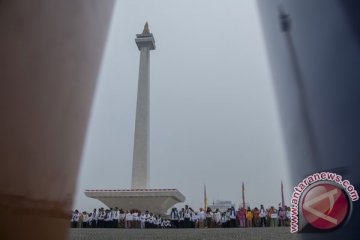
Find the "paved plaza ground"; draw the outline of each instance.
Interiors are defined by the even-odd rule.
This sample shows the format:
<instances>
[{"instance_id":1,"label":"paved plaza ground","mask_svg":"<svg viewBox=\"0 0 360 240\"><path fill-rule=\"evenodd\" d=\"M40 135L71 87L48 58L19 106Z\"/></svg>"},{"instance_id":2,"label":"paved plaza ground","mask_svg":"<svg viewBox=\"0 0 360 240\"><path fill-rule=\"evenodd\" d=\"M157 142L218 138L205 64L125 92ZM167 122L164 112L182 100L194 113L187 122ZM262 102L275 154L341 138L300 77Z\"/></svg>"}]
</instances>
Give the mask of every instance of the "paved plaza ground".
<instances>
[{"instance_id":1,"label":"paved plaza ground","mask_svg":"<svg viewBox=\"0 0 360 240\"><path fill-rule=\"evenodd\" d=\"M279 228L247 228L209 229L143 229L145 230L137 229L70 229L69 240L118 240L123 239L130 240L134 239L139 240L168 240L172 239L183 240L187 239L196 240L228 240L232 239L257 240L268 240L272 239L281 240L296 240L300 239L299 234L291 234L288 227L281 227Z\"/></svg>"}]
</instances>

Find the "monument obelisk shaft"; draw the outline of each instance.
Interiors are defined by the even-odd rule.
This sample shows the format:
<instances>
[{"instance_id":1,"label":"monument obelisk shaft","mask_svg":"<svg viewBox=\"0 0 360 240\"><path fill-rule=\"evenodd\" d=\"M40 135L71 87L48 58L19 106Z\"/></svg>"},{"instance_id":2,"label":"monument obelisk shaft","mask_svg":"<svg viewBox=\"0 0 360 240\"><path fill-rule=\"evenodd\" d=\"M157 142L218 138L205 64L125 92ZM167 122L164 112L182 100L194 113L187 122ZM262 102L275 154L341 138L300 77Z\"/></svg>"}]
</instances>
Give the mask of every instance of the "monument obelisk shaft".
<instances>
[{"instance_id":1,"label":"monument obelisk shaft","mask_svg":"<svg viewBox=\"0 0 360 240\"><path fill-rule=\"evenodd\" d=\"M137 34L135 41L140 51L140 60L138 84L136 118L135 125L134 148L133 157L132 180L131 189L144 189L148 188L150 169L149 165L150 163L149 141L150 133L150 123L149 119L150 111L150 50L155 50L155 41L152 34L149 31L148 23L146 23L142 34Z\"/></svg>"},{"instance_id":2,"label":"monument obelisk shaft","mask_svg":"<svg viewBox=\"0 0 360 240\"><path fill-rule=\"evenodd\" d=\"M150 156L149 147L150 123L149 119L150 107L150 71L149 67L150 61L150 50L155 50L155 40L149 30L147 22L144 27L144 31L140 34L137 34L135 41L140 52L140 62L138 84L137 101L135 125L134 148L133 157L132 180L131 189L103 190L85 190L85 195L89 197L97 199L110 208L114 208L119 205L124 209L138 209L141 211L148 211L154 214L165 214L168 209L178 203L185 201L185 197L181 192L176 189L150 189L148 185L149 184Z\"/></svg>"}]
</instances>

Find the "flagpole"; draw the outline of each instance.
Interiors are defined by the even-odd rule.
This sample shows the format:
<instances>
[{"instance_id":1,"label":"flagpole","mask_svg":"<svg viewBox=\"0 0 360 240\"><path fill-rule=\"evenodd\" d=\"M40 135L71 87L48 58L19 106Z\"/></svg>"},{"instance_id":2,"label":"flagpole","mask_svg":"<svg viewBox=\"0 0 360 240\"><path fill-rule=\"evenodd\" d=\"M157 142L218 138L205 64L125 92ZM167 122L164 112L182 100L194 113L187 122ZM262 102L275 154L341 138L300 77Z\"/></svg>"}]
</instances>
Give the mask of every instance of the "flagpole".
<instances>
[{"instance_id":1,"label":"flagpole","mask_svg":"<svg viewBox=\"0 0 360 240\"><path fill-rule=\"evenodd\" d=\"M242 182L242 194L243 208L245 208L245 195L244 190L245 192L244 186L244 182Z\"/></svg>"},{"instance_id":2,"label":"flagpole","mask_svg":"<svg viewBox=\"0 0 360 240\"><path fill-rule=\"evenodd\" d=\"M281 181L281 193L282 205L283 209L285 205L284 200L283 184L282 179Z\"/></svg>"},{"instance_id":3,"label":"flagpole","mask_svg":"<svg viewBox=\"0 0 360 240\"><path fill-rule=\"evenodd\" d=\"M204 209L206 212L207 208L207 204L208 206L207 199L206 186L204 183Z\"/></svg>"}]
</instances>

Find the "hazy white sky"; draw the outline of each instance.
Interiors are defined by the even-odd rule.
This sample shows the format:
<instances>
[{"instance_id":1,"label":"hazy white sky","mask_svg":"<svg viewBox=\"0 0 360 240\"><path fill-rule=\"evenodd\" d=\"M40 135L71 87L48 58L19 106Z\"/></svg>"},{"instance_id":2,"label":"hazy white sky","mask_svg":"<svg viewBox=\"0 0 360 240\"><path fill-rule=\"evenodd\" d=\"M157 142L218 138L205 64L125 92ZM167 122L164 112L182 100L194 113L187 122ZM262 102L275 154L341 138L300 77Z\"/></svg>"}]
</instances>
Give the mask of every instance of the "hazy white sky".
<instances>
[{"instance_id":1,"label":"hazy white sky","mask_svg":"<svg viewBox=\"0 0 360 240\"><path fill-rule=\"evenodd\" d=\"M270 72L255 0L200 0L196 1L188 0L179 1L171 0L119 0L116 5L92 111L84 152L74 207L80 209L91 209L102 205L98 200L87 198L83 193L85 189L125 189L130 187L139 59L139 52L134 41L135 34L141 33L145 22L149 21L150 31L154 34L157 49L151 52L151 85L150 122L151 130L150 155L151 167L150 184L152 188L178 188L186 197L186 202L196 209L203 205L203 184L206 184L209 204L214 200L230 200L238 205L241 201L241 182L245 181L246 199L252 207L262 204L266 206L276 205L281 201L280 192L280 181L284 181L285 199L288 204L290 197L287 166L280 126Z\"/></svg>"}]
</instances>

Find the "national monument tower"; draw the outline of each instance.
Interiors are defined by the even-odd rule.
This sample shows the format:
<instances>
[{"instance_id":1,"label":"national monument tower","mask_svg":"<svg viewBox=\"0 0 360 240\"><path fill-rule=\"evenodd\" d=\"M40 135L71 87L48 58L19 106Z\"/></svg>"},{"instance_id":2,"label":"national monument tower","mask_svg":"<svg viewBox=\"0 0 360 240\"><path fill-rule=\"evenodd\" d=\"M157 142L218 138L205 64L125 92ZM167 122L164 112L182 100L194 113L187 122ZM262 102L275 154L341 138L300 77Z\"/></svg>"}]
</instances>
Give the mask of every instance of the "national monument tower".
<instances>
[{"instance_id":1,"label":"national monument tower","mask_svg":"<svg viewBox=\"0 0 360 240\"><path fill-rule=\"evenodd\" d=\"M138 83L135 127L133 159L131 189L105 190L85 190L85 195L99 200L109 207L113 208L117 207L125 210L136 209L143 211L147 210L157 214L164 214L170 207L179 202L185 201L184 195L176 189L153 189L149 188L150 168L150 150L149 146L150 128L150 123L149 119L150 113L150 50L155 50L155 41L152 33L150 33L148 23L145 23L144 29L141 34L136 34L135 41L140 52L140 61Z\"/></svg>"},{"instance_id":2,"label":"national monument tower","mask_svg":"<svg viewBox=\"0 0 360 240\"><path fill-rule=\"evenodd\" d=\"M146 23L142 34L137 34L135 41L140 52L140 61L138 83L137 103L136 112L133 159L132 178L132 182L131 189L144 189L148 188L149 176L149 137L150 133L149 129L150 93L150 50L155 50L155 41L153 35L149 31L148 23Z\"/></svg>"}]
</instances>

